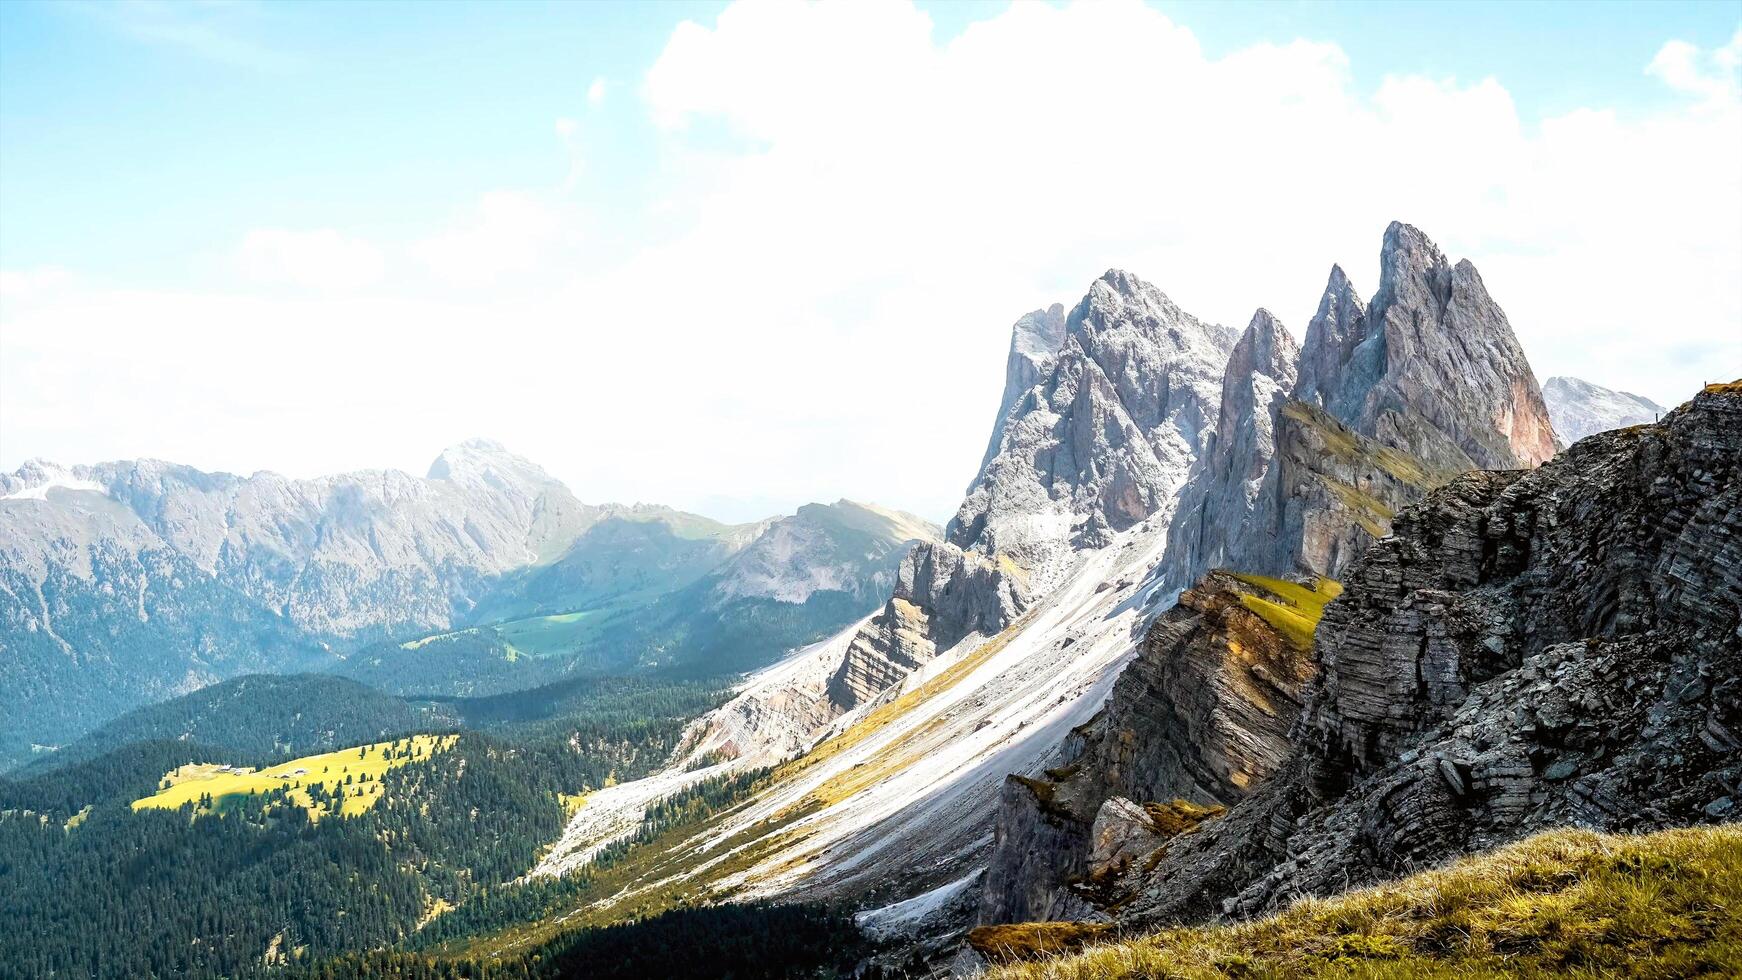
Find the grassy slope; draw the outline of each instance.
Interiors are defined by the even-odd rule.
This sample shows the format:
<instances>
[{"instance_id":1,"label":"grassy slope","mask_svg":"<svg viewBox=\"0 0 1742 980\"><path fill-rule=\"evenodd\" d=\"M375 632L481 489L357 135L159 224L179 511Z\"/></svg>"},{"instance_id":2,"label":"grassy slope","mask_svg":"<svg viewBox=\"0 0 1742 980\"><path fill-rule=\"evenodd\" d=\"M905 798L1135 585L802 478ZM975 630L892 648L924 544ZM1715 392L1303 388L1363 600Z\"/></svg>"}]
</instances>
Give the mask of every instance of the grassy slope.
<instances>
[{"instance_id":1,"label":"grassy slope","mask_svg":"<svg viewBox=\"0 0 1742 980\"><path fill-rule=\"evenodd\" d=\"M907 746L918 734L897 741L878 759L828 779L798 801L718 842L716 832L738 809L726 810L700 823L676 827L648 843L632 847L622 860L597 873L580 906L539 921L510 925L494 933L456 942L439 951L446 955L485 958L520 953L574 930L607 926L679 908L722 901L732 894L719 883L777 854L795 841L793 824L850 796L865 786L914 761ZM813 748L810 752L775 769L770 778L771 785L786 781L874 736L878 731L950 689L1005 647L1030 622L1026 616L913 690L872 711L849 728Z\"/></svg>"},{"instance_id":2,"label":"grassy slope","mask_svg":"<svg viewBox=\"0 0 1742 980\"><path fill-rule=\"evenodd\" d=\"M1742 976L1742 826L1676 829L1645 836L1609 835L1579 830L1557 830L1400 881L1331 898L1304 900L1277 916L1240 925L1169 929L1145 937L1115 940L1074 955L1005 965L990 973L991 980L1116 980L1120 978L1323 977L1413 978L1536 977L1657 977Z\"/></svg>"},{"instance_id":3,"label":"grassy slope","mask_svg":"<svg viewBox=\"0 0 1742 980\"><path fill-rule=\"evenodd\" d=\"M220 809L226 799L279 789L294 789L322 783L329 792L337 793L349 776L356 780L346 789L340 815L353 815L372 807L382 792L381 777L386 771L451 747L457 736L416 735L399 741L380 742L299 758L261 770L242 773L221 773L217 764L190 764L165 775L172 785L150 796L132 802L132 809L175 809L208 793ZM324 814L326 808L314 805L305 792L289 794L316 818ZM410 756L394 756L392 751L410 746ZM304 776L289 775L299 769L307 770Z\"/></svg>"},{"instance_id":4,"label":"grassy slope","mask_svg":"<svg viewBox=\"0 0 1742 980\"><path fill-rule=\"evenodd\" d=\"M1282 579L1243 573L1233 573L1235 578L1272 593L1280 601L1273 601L1250 595L1239 596L1242 604L1284 634L1295 647L1304 650L1310 649L1314 632L1326 605L1342 593L1342 586L1338 581L1320 577L1310 588Z\"/></svg>"}]
</instances>

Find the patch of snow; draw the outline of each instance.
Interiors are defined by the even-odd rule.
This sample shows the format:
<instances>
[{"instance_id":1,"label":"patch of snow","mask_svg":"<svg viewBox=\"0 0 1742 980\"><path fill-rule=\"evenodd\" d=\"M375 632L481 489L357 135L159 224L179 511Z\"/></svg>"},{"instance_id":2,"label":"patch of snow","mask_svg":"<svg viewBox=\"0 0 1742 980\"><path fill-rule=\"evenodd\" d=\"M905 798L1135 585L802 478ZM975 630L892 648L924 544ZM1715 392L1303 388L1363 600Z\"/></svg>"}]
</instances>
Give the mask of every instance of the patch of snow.
<instances>
[{"instance_id":1,"label":"patch of snow","mask_svg":"<svg viewBox=\"0 0 1742 980\"><path fill-rule=\"evenodd\" d=\"M43 481L0 496L0 500L34 500L47 501L48 491L53 490L81 491L107 494L106 487L94 481L77 477L67 471L56 469L47 472L46 477Z\"/></svg>"}]
</instances>

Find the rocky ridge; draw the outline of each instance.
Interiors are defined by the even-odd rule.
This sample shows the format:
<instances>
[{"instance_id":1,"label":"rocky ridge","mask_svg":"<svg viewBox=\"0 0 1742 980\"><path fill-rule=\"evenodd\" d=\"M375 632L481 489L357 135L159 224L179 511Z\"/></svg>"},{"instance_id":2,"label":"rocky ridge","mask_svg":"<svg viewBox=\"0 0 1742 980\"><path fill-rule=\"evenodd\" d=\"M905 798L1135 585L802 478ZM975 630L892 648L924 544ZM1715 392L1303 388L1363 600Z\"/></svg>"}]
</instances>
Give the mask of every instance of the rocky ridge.
<instances>
[{"instance_id":1,"label":"rocky ridge","mask_svg":"<svg viewBox=\"0 0 1742 980\"><path fill-rule=\"evenodd\" d=\"M1335 266L1299 351L1272 315L1260 309L1237 345L1224 374L1219 425L1182 491L1157 579L1176 589L1188 583L1176 607L1156 621L1100 717L1067 740L1061 752L1070 762L1038 781L1012 779L1001 797L997 842L985 880L980 916L987 923L1094 915L1091 885L1112 870L1090 857L1118 828L1138 842L1149 839L1143 820L1105 822L1101 810L1175 799L1232 805L1270 777L1287 753L1305 681L1315 673L1302 639L1289 638L1252 611L1266 599L1260 581L1304 599L1313 621L1324 599L1295 583L1227 575L1212 568L1291 577L1308 584L1339 574L1371 544L1387 536L1396 513L1472 465L1471 453L1515 465L1540 450L1541 431L1510 426L1517 390L1535 391L1535 382L1507 322L1466 262L1453 268L1419 230L1393 223L1381 249L1382 282L1372 304L1363 304L1345 273ZM1455 407L1425 388L1422 378L1454 374L1467 380ZM1388 350L1410 351L1403 362L1390 361Z\"/></svg>"},{"instance_id":2,"label":"rocky ridge","mask_svg":"<svg viewBox=\"0 0 1742 980\"><path fill-rule=\"evenodd\" d=\"M1019 319L1013 333L1005 390L987 458L940 544L916 548L903 564L892 599L853 642L829 691L841 711L857 707L965 637L994 635L1068 577L1081 551L1107 545L1115 534L1158 515L1165 521L1177 498L1175 493L1214 429L1222 369L1234 341L1225 328L1204 323L1183 311L1155 286L1117 269L1094 281L1087 295L1060 321L1057 307Z\"/></svg>"},{"instance_id":3,"label":"rocky ridge","mask_svg":"<svg viewBox=\"0 0 1742 980\"><path fill-rule=\"evenodd\" d=\"M1379 288L1366 304L1342 269L1334 266L1297 358L1291 362L1286 348L1271 344L1269 363L1230 365L1224 384L1234 419L1222 418L1219 429L1236 435L1205 455L1189 479L1173 529L1165 572L1170 586L1181 589L1215 566L1270 574L1313 574L1334 577L1371 542L1386 535L1392 515L1428 490L1469 469L1531 467L1552 456L1557 446L1541 393L1509 323L1468 260L1453 265L1423 233L1395 221L1387 230L1381 247ZM1261 310L1252 327L1276 333L1275 321ZM1269 397L1257 400L1244 392L1247 385L1261 385Z\"/></svg>"},{"instance_id":4,"label":"rocky ridge","mask_svg":"<svg viewBox=\"0 0 1742 980\"><path fill-rule=\"evenodd\" d=\"M1349 571L1343 596L1327 608L1317 634L1316 667L1292 751L1275 776L1226 814L1131 870L1114 887L1125 896L1121 921L1147 923L1259 914L1300 895L1325 894L1508 842L1549 826L1575 825L1608 830L1639 830L1735 819L1742 776L1742 625L1742 388L1742 383L1709 388L1659 424L1589 437L1539 470L1473 473L1457 479L1397 517L1393 536L1374 545Z\"/></svg>"}]
</instances>

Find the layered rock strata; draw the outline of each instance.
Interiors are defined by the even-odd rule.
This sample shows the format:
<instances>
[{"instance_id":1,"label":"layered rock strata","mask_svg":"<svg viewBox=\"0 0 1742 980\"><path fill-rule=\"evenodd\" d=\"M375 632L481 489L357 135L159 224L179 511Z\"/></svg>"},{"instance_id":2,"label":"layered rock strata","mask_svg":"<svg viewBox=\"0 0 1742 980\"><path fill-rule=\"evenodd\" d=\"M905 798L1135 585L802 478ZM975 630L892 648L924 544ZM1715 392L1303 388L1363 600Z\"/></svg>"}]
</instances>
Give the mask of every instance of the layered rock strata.
<instances>
[{"instance_id":1,"label":"layered rock strata","mask_svg":"<svg viewBox=\"0 0 1742 980\"><path fill-rule=\"evenodd\" d=\"M1659 424L1590 437L1539 470L1478 473L1461 477L1398 517L1393 536L1373 546L1349 572L1343 597L1326 610L1317 639L1317 669L1294 750L1277 775L1227 815L1128 876L1122 885L1136 896L1120 915L1129 923L1149 923L1259 914L1302 894L1327 894L1566 824L1627 831L1736 819L1742 775L1742 387L1741 383L1711 387Z\"/></svg>"}]
</instances>

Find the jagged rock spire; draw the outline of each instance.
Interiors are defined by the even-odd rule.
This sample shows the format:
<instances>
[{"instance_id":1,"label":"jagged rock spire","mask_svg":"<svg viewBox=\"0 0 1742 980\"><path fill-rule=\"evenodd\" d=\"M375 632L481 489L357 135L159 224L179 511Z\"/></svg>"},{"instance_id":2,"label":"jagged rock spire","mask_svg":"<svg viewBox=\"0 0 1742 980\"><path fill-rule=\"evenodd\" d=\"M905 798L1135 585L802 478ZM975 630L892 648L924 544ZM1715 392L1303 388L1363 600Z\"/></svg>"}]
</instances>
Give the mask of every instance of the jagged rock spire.
<instances>
[{"instance_id":1,"label":"jagged rock spire","mask_svg":"<svg viewBox=\"0 0 1742 980\"><path fill-rule=\"evenodd\" d=\"M1363 313L1350 303L1352 291L1340 270L1334 270L1308 335L1297 399L1325 409L1333 418L1378 441L1446 469L1530 467L1546 461L1558 448L1540 389L1507 318L1468 259L1453 265L1429 238L1413 226L1394 221L1385 232L1380 258L1381 280L1372 302Z\"/></svg>"},{"instance_id":2,"label":"jagged rock spire","mask_svg":"<svg viewBox=\"0 0 1742 980\"><path fill-rule=\"evenodd\" d=\"M1339 401L1340 389L1350 372L1348 368L1356 353L1356 349L1366 338L1366 306L1341 267L1334 264L1317 310L1308 325L1298 373L1298 383L1294 393L1295 399L1329 410L1333 401Z\"/></svg>"},{"instance_id":3,"label":"jagged rock spire","mask_svg":"<svg viewBox=\"0 0 1742 980\"><path fill-rule=\"evenodd\" d=\"M1042 379L1055 361L1065 335L1065 312L1062 304L1054 304L1048 308L1034 311L1020 318L1013 326L1007 364L1005 384L989 445L981 463L982 470L997 453L1002 443L1006 420L1018 401Z\"/></svg>"},{"instance_id":4,"label":"jagged rock spire","mask_svg":"<svg viewBox=\"0 0 1742 980\"><path fill-rule=\"evenodd\" d=\"M1217 427L1211 442L1190 475L1170 530L1168 560L1174 580L1184 585L1211 567L1247 567L1242 551L1247 540L1273 535L1276 518L1276 475L1271 467L1281 410L1295 384L1300 351L1291 335L1268 310L1258 309L1233 349L1223 375Z\"/></svg>"},{"instance_id":5,"label":"jagged rock spire","mask_svg":"<svg viewBox=\"0 0 1742 980\"><path fill-rule=\"evenodd\" d=\"M998 450L987 461L946 533L951 544L986 554L1005 552L1032 568L1076 546L1100 543L1109 533L1145 519L1167 505L1213 429L1221 374L1234 339L1227 330L1186 314L1157 288L1122 270L1108 270L1065 319L1064 338L1049 372L1003 417Z\"/></svg>"}]
</instances>

